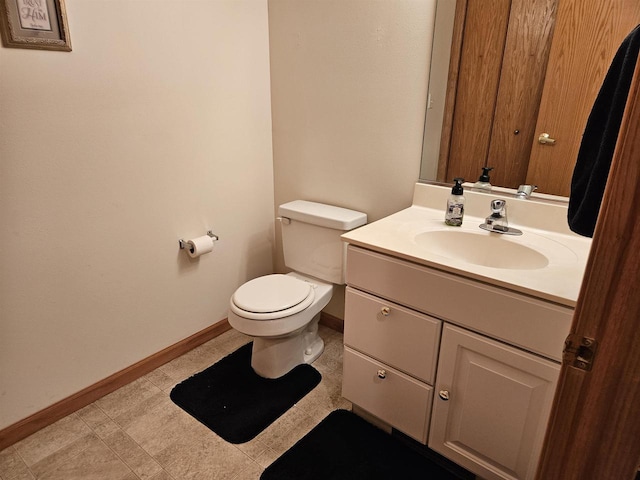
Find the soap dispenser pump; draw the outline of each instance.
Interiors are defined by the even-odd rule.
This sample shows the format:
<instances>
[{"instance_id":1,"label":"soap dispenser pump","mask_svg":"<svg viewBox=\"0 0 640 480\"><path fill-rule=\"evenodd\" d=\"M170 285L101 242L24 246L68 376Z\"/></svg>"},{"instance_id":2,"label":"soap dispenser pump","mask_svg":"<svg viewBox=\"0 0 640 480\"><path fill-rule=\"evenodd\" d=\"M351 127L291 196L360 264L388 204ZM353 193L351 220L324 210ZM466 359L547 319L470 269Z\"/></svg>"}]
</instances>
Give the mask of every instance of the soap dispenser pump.
<instances>
[{"instance_id":1,"label":"soap dispenser pump","mask_svg":"<svg viewBox=\"0 0 640 480\"><path fill-rule=\"evenodd\" d=\"M450 195L447 201L447 207L445 215L445 224L452 226L461 226L463 220L465 199L463 195L463 191L462 182L464 182L464 178L455 178L454 181L455 182Z\"/></svg>"},{"instance_id":2,"label":"soap dispenser pump","mask_svg":"<svg viewBox=\"0 0 640 480\"><path fill-rule=\"evenodd\" d=\"M478 181L474 184L473 189L475 191L491 191L492 186L490 183L489 171L493 170L493 167L482 167L483 172L478 179Z\"/></svg>"}]
</instances>

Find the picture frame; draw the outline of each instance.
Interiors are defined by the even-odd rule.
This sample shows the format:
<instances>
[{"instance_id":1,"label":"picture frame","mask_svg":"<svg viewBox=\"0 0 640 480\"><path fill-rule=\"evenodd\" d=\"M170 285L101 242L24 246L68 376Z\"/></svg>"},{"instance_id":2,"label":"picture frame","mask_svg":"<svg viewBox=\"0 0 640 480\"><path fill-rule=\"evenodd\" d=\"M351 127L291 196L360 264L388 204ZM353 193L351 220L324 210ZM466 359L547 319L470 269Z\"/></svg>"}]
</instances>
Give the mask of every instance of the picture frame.
<instances>
[{"instance_id":1,"label":"picture frame","mask_svg":"<svg viewBox=\"0 0 640 480\"><path fill-rule=\"evenodd\" d=\"M49 50L72 51L64 0L0 0L0 32L4 47Z\"/></svg>"}]
</instances>

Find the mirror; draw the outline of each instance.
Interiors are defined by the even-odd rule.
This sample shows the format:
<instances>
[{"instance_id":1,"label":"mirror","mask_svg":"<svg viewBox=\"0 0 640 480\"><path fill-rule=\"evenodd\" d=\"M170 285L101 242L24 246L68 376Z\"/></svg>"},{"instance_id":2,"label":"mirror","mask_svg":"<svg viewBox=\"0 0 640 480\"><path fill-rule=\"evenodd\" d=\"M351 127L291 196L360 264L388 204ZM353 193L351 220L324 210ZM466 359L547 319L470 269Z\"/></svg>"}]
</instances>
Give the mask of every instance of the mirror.
<instances>
[{"instance_id":1,"label":"mirror","mask_svg":"<svg viewBox=\"0 0 640 480\"><path fill-rule=\"evenodd\" d=\"M438 173L438 164L443 123L445 112L445 102L447 90L447 83L451 53L451 48L456 8L456 0L437 0L435 20L428 94L427 100L421 165L419 178L421 182L437 181Z\"/></svg>"},{"instance_id":2,"label":"mirror","mask_svg":"<svg viewBox=\"0 0 640 480\"><path fill-rule=\"evenodd\" d=\"M568 196L572 174L586 120L613 57L623 39L640 21L640 2L633 0L595 0L588 2L576 0L504 0L487 9L483 0L438 0L421 169L419 179L425 182L435 181L451 183L453 177L464 177L469 183L477 180L483 166L494 167L491 177L492 185L514 188L521 184L535 184L541 193ZM545 133L557 142L540 141Z\"/></svg>"}]
</instances>

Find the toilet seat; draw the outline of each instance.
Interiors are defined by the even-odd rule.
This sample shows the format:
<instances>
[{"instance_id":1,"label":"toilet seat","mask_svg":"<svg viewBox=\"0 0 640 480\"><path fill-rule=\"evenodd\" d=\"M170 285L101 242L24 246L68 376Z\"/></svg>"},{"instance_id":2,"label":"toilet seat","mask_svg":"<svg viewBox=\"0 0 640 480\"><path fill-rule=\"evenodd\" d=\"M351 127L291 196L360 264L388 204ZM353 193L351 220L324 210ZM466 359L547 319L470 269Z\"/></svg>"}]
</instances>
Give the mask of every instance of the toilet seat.
<instances>
[{"instance_id":1,"label":"toilet seat","mask_svg":"<svg viewBox=\"0 0 640 480\"><path fill-rule=\"evenodd\" d=\"M255 320L269 320L293 315L307 308L313 301L315 297L313 285L307 282L288 275L272 274L254 279L240 286L232 296L230 306L233 312L242 317Z\"/></svg>"}]
</instances>

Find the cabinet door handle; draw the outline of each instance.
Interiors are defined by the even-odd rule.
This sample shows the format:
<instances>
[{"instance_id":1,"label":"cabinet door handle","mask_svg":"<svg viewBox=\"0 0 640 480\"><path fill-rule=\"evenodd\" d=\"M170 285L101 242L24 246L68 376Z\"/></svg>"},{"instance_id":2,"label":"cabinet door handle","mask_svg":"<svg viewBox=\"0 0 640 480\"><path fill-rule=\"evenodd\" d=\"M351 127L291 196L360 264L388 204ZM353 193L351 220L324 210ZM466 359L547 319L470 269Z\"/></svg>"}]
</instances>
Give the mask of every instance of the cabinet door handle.
<instances>
[{"instance_id":1,"label":"cabinet door handle","mask_svg":"<svg viewBox=\"0 0 640 480\"><path fill-rule=\"evenodd\" d=\"M540 144L547 145L553 145L557 142L556 141L555 139L550 137L551 136L547 133L543 133L538 137L538 141Z\"/></svg>"},{"instance_id":2,"label":"cabinet door handle","mask_svg":"<svg viewBox=\"0 0 640 480\"><path fill-rule=\"evenodd\" d=\"M385 306L381 308L381 314L384 316L389 316L390 312L390 308Z\"/></svg>"},{"instance_id":3,"label":"cabinet door handle","mask_svg":"<svg viewBox=\"0 0 640 480\"><path fill-rule=\"evenodd\" d=\"M385 379L386 377L386 371L383 369L381 369L377 371L377 376L381 379Z\"/></svg>"},{"instance_id":4,"label":"cabinet door handle","mask_svg":"<svg viewBox=\"0 0 640 480\"><path fill-rule=\"evenodd\" d=\"M439 396L442 400L447 401L449 400L449 391L447 390L440 390L439 392Z\"/></svg>"}]
</instances>

